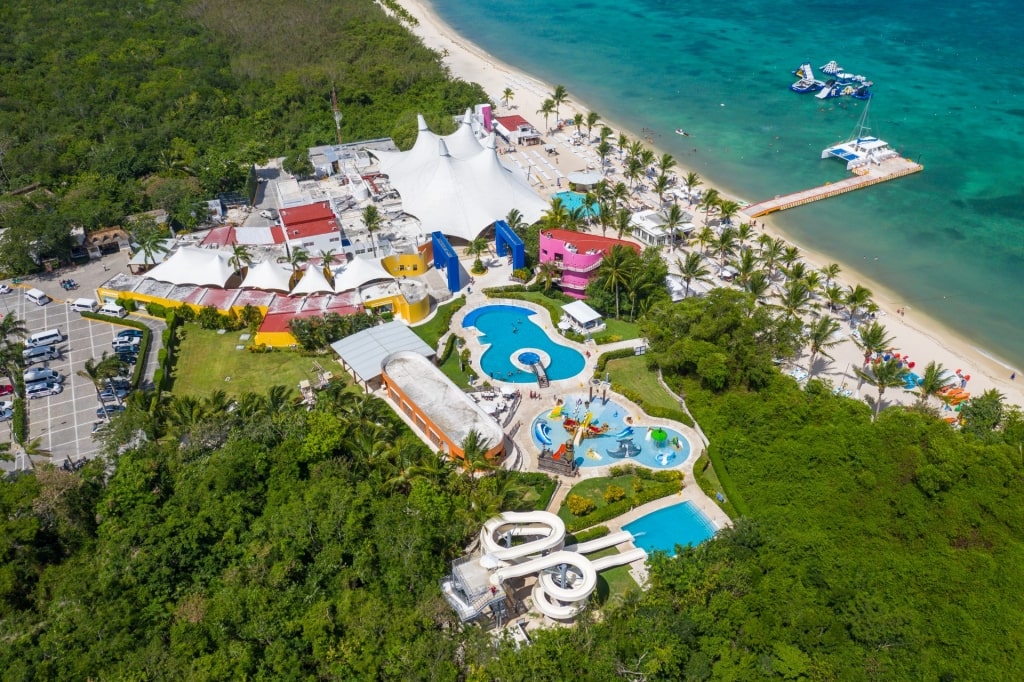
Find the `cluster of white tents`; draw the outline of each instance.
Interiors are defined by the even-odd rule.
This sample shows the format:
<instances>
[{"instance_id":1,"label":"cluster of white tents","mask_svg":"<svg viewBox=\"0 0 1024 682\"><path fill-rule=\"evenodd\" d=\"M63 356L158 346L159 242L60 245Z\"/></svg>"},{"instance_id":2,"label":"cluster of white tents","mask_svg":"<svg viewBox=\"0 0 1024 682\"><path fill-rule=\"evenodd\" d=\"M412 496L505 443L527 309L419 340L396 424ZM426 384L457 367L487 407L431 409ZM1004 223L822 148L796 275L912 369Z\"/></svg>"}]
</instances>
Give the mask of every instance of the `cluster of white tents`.
<instances>
[{"instance_id":1,"label":"cluster of white tents","mask_svg":"<svg viewBox=\"0 0 1024 682\"><path fill-rule=\"evenodd\" d=\"M393 276L376 260L356 257L352 261L330 268L334 274L333 286L324 274L321 266L309 264L294 288L290 287L293 273L290 268L268 260L250 266L239 288L289 293L296 296L326 293L341 293L354 290L370 282L381 280L394 280ZM224 287L235 272L230 263L231 256L222 251L182 246L162 263L145 274L146 278L178 285Z\"/></svg>"},{"instance_id":2,"label":"cluster of white tents","mask_svg":"<svg viewBox=\"0 0 1024 682\"><path fill-rule=\"evenodd\" d=\"M526 222L532 223L540 219L549 205L533 191L525 175L519 170L506 167L499 158L493 132L482 144L473 131L471 114L468 110L458 129L449 136L439 136L430 131L423 117L418 115L419 132L414 146L406 152L370 151L378 158L381 171L389 176L391 184L401 195L405 212L418 218L426 232L440 231L447 235L471 241L497 220L504 219L511 209L518 209Z\"/></svg>"}]
</instances>

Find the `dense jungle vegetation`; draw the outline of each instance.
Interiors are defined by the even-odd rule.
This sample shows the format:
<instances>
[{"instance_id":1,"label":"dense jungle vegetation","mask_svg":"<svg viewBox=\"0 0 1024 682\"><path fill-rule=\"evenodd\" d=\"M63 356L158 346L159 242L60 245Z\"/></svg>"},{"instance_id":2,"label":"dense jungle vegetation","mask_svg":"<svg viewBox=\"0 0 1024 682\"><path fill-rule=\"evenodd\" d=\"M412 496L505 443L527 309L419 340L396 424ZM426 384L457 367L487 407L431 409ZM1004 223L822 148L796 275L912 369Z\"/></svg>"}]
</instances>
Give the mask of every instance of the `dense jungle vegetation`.
<instances>
[{"instance_id":1,"label":"dense jungle vegetation","mask_svg":"<svg viewBox=\"0 0 1024 682\"><path fill-rule=\"evenodd\" d=\"M125 215L155 208L167 209L181 226L189 227L197 221L197 202L223 191L242 191L250 164L336 141L330 91L336 88L345 141L390 136L405 148L415 139L417 113L423 113L436 129L448 132L453 126L449 116L487 98L480 87L449 78L437 57L369 0L268 0L251 3L218 0L123 3L110 0L46 1L12 0L0 4L0 193L38 185L40 189L23 202L6 197L0 204L0 227L10 228L0 247L0 262L12 273L25 273L35 268L23 245L35 241L41 257L66 257L70 247L68 228L79 224L88 230L122 223Z\"/></svg>"},{"instance_id":2,"label":"dense jungle vegetation","mask_svg":"<svg viewBox=\"0 0 1024 682\"><path fill-rule=\"evenodd\" d=\"M792 350L798 331L744 294L720 291L679 304L657 303L639 319L652 348L647 357L680 392L709 437L718 476L745 517L705 546L651 559L651 588L605 605L573 628L533 633L534 644L518 651L458 622L440 596L438 580L489 514L522 504L529 478L481 469L476 477L446 465L374 398L331 390L312 413L293 407L278 389L263 395L158 396L138 392L104 438L109 462L93 462L77 474L45 467L0 483L0 678L6 680L163 679L710 680L1015 680L1024 677L1022 635L1024 419L999 403L957 432L934 417L928 407L886 409L873 424L868 406L834 394L817 380L802 388L776 372L770 359ZM347 139L392 135L403 145L411 141L416 110L440 119L481 97L475 86L447 82L437 60L368 2L31 2L11 0L0 5L0 181L3 191L37 182L53 196L4 201L4 225L42 230L58 225L102 226L169 196L185 203L238 182L250 161L333 138L328 89L338 86Z\"/></svg>"}]
</instances>

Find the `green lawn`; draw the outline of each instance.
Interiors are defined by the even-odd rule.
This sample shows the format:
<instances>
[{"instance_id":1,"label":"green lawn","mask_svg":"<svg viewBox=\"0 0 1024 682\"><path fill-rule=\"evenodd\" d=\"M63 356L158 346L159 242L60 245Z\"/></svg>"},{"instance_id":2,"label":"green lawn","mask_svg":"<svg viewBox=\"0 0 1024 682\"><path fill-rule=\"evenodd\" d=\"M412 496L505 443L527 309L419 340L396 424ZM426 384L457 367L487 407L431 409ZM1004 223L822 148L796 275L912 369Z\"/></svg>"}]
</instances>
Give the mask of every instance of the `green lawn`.
<instances>
[{"instance_id":1,"label":"green lawn","mask_svg":"<svg viewBox=\"0 0 1024 682\"><path fill-rule=\"evenodd\" d=\"M465 298L460 296L437 308L434 315L428 322L411 328L420 338L432 348L437 349L439 339L448 331L452 316L465 305Z\"/></svg>"},{"instance_id":2,"label":"green lawn","mask_svg":"<svg viewBox=\"0 0 1024 682\"><path fill-rule=\"evenodd\" d=\"M604 605L611 599L622 598L629 590L640 590L639 586L629 573L629 564L604 570L598 574L598 581L596 589L596 598L599 605ZM612 547L585 555L592 560L620 553L617 549Z\"/></svg>"},{"instance_id":3,"label":"green lawn","mask_svg":"<svg viewBox=\"0 0 1024 682\"><path fill-rule=\"evenodd\" d=\"M218 390L223 390L229 395L238 395L245 392L263 393L273 385L283 385L297 393L298 382L303 379L316 380L313 361L318 361L325 370L333 372L338 377L345 373L331 355L318 358L304 357L292 351L276 351L268 353L254 353L244 348L249 342L239 340L240 331L219 334L214 330L205 330L190 324L185 326L185 337L180 346L174 374L173 393L207 396ZM240 351L236 346L244 346Z\"/></svg>"},{"instance_id":4,"label":"green lawn","mask_svg":"<svg viewBox=\"0 0 1024 682\"><path fill-rule=\"evenodd\" d=\"M587 479L572 487L568 495L578 495L592 500L595 504L595 510L604 507L608 504L604 498L604 491L611 485L617 485L626 491L626 500L632 496L634 483L639 478L632 474L613 477L600 477ZM577 518L569 510L567 505L563 503L557 514L567 522Z\"/></svg>"},{"instance_id":5,"label":"green lawn","mask_svg":"<svg viewBox=\"0 0 1024 682\"><path fill-rule=\"evenodd\" d=\"M612 343L624 340L640 338L639 325L633 322L629 322L615 319L605 319L606 330L592 337L594 341L598 344Z\"/></svg>"},{"instance_id":6,"label":"green lawn","mask_svg":"<svg viewBox=\"0 0 1024 682\"><path fill-rule=\"evenodd\" d=\"M460 388L468 391L471 387L466 371L460 369L459 362L459 354L456 348L449 356L449 358L440 366L440 370Z\"/></svg>"},{"instance_id":7,"label":"green lawn","mask_svg":"<svg viewBox=\"0 0 1024 682\"><path fill-rule=\"evenodd\" d=\"M607 361L606 369L615 390L635 401L639 398L640 405L651 415L675 420L692 426L692 421L680 407L676 399L663 388L658 381L656 372L647 368L644 356L634 356Z\"/></svg>"},{"instance_id":8,"label":"green lawn","mask_svg":"<svg viewBox=\"0 0 1024 682\"><path fill-rule=\"evenodd\" d=\"M550 313L552 322L555 324L561 319L564 302L547 296L541 292L525 292L518 291L514 292L498 292L493 295L496 297L527 301L542 306Z\"/></svg>"}]
</instances>

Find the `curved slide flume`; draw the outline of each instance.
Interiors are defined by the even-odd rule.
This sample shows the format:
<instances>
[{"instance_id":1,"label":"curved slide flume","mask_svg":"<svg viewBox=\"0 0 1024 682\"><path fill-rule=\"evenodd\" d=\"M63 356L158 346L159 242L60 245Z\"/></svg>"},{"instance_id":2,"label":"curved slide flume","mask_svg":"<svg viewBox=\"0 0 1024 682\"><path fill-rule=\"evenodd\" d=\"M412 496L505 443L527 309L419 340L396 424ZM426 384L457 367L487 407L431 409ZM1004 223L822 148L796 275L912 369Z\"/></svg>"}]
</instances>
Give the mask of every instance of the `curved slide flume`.
<instances>
[{"instance_id":1,"label":"curved slide flume","mask_svg":"<svg viewBox=\"0 0 1024 682\"><path fill-rule=\"evenodd\" d=\"M499 562L515 563L519 560L554 550L559 550L564 546L565 534L565 526L563 520L551 512L536 511L532 512L506 512L485 522L480 535L481 545L484 553ZM500 541L507 534L518 537L535 537L536 539L506 548Z\"/></svg>"},{"instance_id":2,"label":"curved slide flume","mask_svg":"<svg viewBox=\"0 0 1024 682\"><path fill-rule=\"evenodd\" d=\"M538 441L543 445L551 445L552 441L550 437L550 427L543 422L538 421L534 425L534 434Z\"/></svg>"}]
</instances>

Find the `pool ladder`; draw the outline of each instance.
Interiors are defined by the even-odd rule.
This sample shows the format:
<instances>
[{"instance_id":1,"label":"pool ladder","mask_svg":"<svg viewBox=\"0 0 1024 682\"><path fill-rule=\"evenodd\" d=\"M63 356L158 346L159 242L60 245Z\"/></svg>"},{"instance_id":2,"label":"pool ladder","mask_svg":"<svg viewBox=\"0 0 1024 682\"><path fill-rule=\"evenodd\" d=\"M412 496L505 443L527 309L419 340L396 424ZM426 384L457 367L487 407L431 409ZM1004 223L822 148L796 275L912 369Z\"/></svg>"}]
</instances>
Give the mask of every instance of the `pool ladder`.
<instances>
[{"instance_id":1,"label":"pool ladder","mask_svg":"<svg viewBox=\"0 0 1024 682\"><path fill-rule=\"evenodd\" d=\"M538 386L541 388L545 388L549 386L549 381L546 372L540 362L530 364L531 368L537 377L538 381Z\"/></svg>"}]
</instances>

